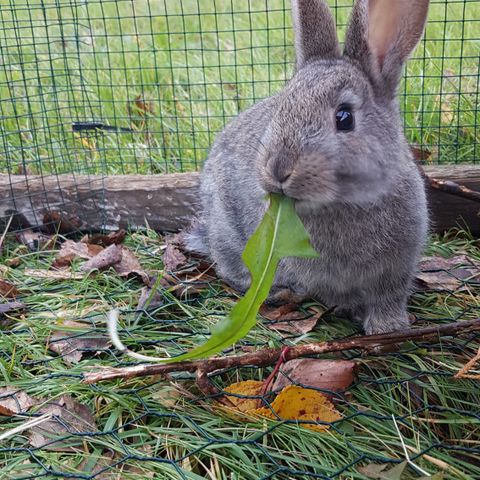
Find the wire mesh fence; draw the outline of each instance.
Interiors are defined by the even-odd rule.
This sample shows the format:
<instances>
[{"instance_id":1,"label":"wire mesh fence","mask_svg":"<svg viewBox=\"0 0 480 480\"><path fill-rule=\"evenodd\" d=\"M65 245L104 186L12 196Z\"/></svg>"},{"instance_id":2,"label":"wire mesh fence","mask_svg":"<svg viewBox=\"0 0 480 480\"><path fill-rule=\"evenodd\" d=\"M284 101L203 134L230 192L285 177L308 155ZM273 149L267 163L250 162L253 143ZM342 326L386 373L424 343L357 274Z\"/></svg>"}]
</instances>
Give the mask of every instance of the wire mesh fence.
<instances>
[{"instance_id":1,"label":"wire mesh fence","mask_svg":"<svg viewBox=\"0 0 480 480\"><path fill-rule=\"evenodd\" d=\"M357 349L322 358L357 362L357 372L351 384L315 387L281 368L278 377L328 396L339 416L336 420L280 420L233 412L217 402L230 384L244 380L266 380L273 367L229 368L214 372L207 382L218 391L207 395L196 385L194 375L184 372L172 373L168 379L156 377L127 378L90 385L83 383L83 373L107 367L127 367L136 363L109 345L103 312L112 304L123 305L121 337L130 348L148 355L157 355L165 349L174 355L204 341L208 327L228 312L236 298L217 280L203 278L192 283L183 279L186 270L196 277L198 262L191 260L175 274L179 287L189 288L191 293L177 297L170 291L162 288L161 303L141 313L133 309L141 287L135 279L123 280L110 271L67 282L31 273L51 264L55 252L22 255L20 246L9 242L5 258L8 262L19 258L22 264L10 272L9 280L21 286L27 314L12 314L2 320L2 372L11 390L0 390L1 419L0 472L7 478L18 479L48 478L109 479L213 479L234 478L239 480L320 478L325 479L358 479L379 478L378 468L385 470L386 478L417 479L425 472L443 479L471 479L480 477L478 380L452 377L480 347L479 331L431 342L409 341L398 350L368 355ZM450 278L450 289L418 292L412 298L410 310L420 325L440 325L456 320L468 320L480 317L478 303L472 300L478 293L480 284L461 268L443 273ZM308 333L277 330L272 321L264 318L248 336L225 355L237 355L256 349L287 346L347 337L355 333L355 327L345 319L326 314ZM158 247L163 244L152 233L129 236L126 244L135 251L144 268L158 266ZM457 237L449 242L433 243L430 254L446 254L461 249L472 259L480 259L480 251L467 238ZM236 394L269 409L274 401L274 394ZM402 477L386 473L409 457L414 466L405 467ZM478 375L478 365L470 373ZM22 395L30 395L30 404Z\"/></svg>"},{"instance_id":2,"label":"wire mesh fence","mask_svg":"<svg viewBox=\"0 0 480 480\"><path fill-rule=\"evenodd\" d=\"M346 352L341 358L355 360L361 367L356 381L342 392L327 392L341 416L324 434L305 429L302 422L250 419L244 422L221 411L197 389L191 375L172 375L170 384L158 379L120 381L96 385L82 384L82 372L99 364L120 367L131 363L109 346L83 346L81 362L70 362L65 351L55 354L46 345L63 342L79 348L78 338L102 336L105 309L114 304L125 306L125 341L133 348L149 351L163 347L176 354L204 338L206 318L213 323L231 307L233 297L214 281L200 297L177 300L165 293L162 305L142 315L129 311L140 295L138 283L104 272L95 277L61 283L54 278L36 277L34 272L51 267L53 255L50 251L30 252L8 245L3 254L8 278L21 285L28 312L0 317L2 346L0 360L3 378L14 389L55 404L42 411L42 403L13 417L3 417L2 433L9 433L0 449L0 469L9 478L121 478L224 479L367 478L358 467L385 463L386 471L407 456L426 473L442 472L445 479L480 477L478 432L480 423L476 380L453 380L451 375L473 356L480 342L478 333L431 343L410 342L398 352L365 357L359 352ZM28 198L38 223L0 210L15 230L50 221L44 214L70 206L63 203L49 204L45 192L28 190L34 176L48 188L63 192L62 174L74 175L69 187L82 192L73 206L79 218L86 203L102 204L102 197L88 195L88 187L97 190L105 175L185 172L199 169L215 136L228 120L255 102L279 90L291 74L293 57L289 1L151 0L5 0L0 7L0 178L16 199ZM400 94L407 137L423 151L425 163L476 163L479 159L480 0L433 0L425 39L410 60ZM419 322L441 323L479 317L477 280L463 280L463 291L417 293L411 307ZM345 321L326 318L310 333L285 335L261 326L237 347L244 350L349 336L356 331ZM231 382L249 379L263 380L272 370L251 367L218 372L208 380L221 394ZM158 244L139 234L135 244L138 255L158 269ZM342 37L351 0L331 0ZM54 415L45 420L36 444L24 423L41 418L45 411ZM470 239L447 248L437 244L438 253L451 253L455 247L480 256ZM65 394L87 408L92 417L60 398ZM405 478L418 478L415 467L409 467ZM13 393L1 393L0 405L6 397L19 401ZM272 404L272 396L265 395L260 399L265 406ZM80 323L65 329L64 319Z\"/></svg>"},{"instance_id":3,"label":"wire mesh fence","mask_svg":"<svg viewBox=\"0 0 480 480\"><path fill-rule=\"evenodd\" d=\"M215 135L230 118L256 101L278 91L291 74L293 57L290 6L287 0L250 2L246 0L210 1L187 0L177 1L120 0L90 1L57 0L15 1L3 2L0 18L0 79L3 151L0 156L0 169L5 173L29 172L34 174L83 173L93 174L152 173L186 171L200 168ZM402 89L402 105L408 139L429 151L428 161L442 163L474 162L478 161L479 49L480 1L433 0L425 38L408 66ZM352 0L335 0L331 1L342 36Z\"/></svg>"}]
</instances>

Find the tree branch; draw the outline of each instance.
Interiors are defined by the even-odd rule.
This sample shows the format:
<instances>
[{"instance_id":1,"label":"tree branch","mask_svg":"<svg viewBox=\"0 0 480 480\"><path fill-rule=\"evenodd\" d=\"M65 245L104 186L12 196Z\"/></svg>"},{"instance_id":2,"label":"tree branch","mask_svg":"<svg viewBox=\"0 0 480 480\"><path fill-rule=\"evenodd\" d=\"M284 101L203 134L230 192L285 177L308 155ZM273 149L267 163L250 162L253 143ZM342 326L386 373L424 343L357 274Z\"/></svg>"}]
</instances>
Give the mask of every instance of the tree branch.
<instances>
[{"instance_id":1,"label":"tree branch","mask_svg":"<svg viewBox=\"0 0 480 480\"><path fill-rule=\"evenodd\" d=\"M431 187L449 194L459 196L463 198L477 202L480 202L480 192L471 189L465 186L449 180L441 180L425 176L426 179L430 186Z\"/></svg>"},{"instance_id":2,"label":"tree branch","mask_svg":"<svg viewBox=\"0 0 480 480\"><path fill-rule=\"evenodd\" d=\"M469 332L480 331L480 318L472 320L456 322L424 328L403 330L384 334L354 337L336 341L331 341L301 345L291 347L285 355L285 361L308 356L358 349L366 351L385 346L399 344L412 340L435 342L439 337L454 336ZM165 375L172 372L201 372L202 377L216 370L234 367L251 366L264 367L276 363L282 352L282 348L275 349L263 349L253 352L237 356L215 357L209 359L165 364L146 364L120 368L107 367L97 372L88 372L83 374L83 382L90 384L102 381L120 378L125 379L136 377L154 375Z\"/></svg>"}]
</instances>

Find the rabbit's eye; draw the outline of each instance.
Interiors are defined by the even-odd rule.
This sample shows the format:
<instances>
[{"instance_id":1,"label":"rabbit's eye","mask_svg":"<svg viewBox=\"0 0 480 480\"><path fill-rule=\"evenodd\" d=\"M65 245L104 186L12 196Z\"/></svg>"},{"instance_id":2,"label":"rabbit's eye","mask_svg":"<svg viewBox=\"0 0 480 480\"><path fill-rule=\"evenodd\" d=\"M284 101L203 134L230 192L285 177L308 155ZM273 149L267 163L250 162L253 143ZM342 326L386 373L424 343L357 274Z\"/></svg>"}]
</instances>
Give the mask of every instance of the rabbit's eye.
<instances>
[{"instance_id":1,"label":"rabbit's eye","mask_svg":"<svg viewBox=\"0 0 480 480\"><path fill-rule=\"evenodd\" d=\"M354 126L354 116L350 106L345 104L341 104L336 113L336 124L337 130L342 131L349 131L353 130Z\"/></svg>"}]
</instances>

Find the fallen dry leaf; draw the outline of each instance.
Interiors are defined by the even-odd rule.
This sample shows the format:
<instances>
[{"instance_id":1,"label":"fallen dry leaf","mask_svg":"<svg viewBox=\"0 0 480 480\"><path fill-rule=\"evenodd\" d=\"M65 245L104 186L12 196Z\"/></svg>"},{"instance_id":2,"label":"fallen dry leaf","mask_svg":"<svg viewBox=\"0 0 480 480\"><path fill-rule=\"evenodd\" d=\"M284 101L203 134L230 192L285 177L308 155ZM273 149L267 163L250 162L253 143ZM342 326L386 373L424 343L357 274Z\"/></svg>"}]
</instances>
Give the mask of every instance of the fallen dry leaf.
<instances>
[{"instance_id":1,"label":"fallen dry leaf","mask_svg":"<svg viewBox=\"0 0 480 480\"><path fill-rule=\"evenodd\" d=\"M290 384L297 384L303 386L312 387L329 392L343 392L352 384L355 378L356 363L352 361L342 360L327 360L307 358L291 360L282 365L271 390L277 391Z\"/></svg>"},{"instance_id":2,"label":"fallen dry leaf","mask_svg":"<svg viewBox=\"0 0 480 480\"><path fill-rule=\"evenodd\" d=\"M286 333L290 333L296 335L302 335L311 332L315 327L318 322L319 317L315 316L311 316L311 317L303 320L299 320L284 322L278 322L267 325L269 329L278 331Z\"/></svg>"},{"instance_id":3,"label":"fallen dry leaf","mask_svg":"<svg viewBox=\"0 0 480 480\"><path fill-rule=\"evenodd\" d=\"M24 413L33 406L38 404L40 401L30 396L22 390L9 387L2 387L0 390L0 415L11 416Z\"/></svg>"},{"instance_id":4,"label":"fallen dry leaf","mask_svg":"<svg viewBox=\"0 0 480 480\"><path fill-rule=\"evenodd\" d=\"M68 269L62 270L63 269L55 270L43 270L29 269L25 269L24 273L27 276L38 278L57 280L80 280L84 279L85 275L81 273L75 273Z\"/></svg>"},{"instance_id":5,"label":"fallen dry leaf","mask_svg":"<svg viewBox=\"0 0 480 480\"><path fill-rule=\"evenodd\" d=\"M118 230L119 231L109 233L108 235L102 234L95 234L87 235L82 238L81 242L93 245L99 245L103 247L107 247L114 244L118 245L119 244L123 243L126 236L126 231L122 229Z\"/></svg>"},{"instance_id":6,"label":"fallen dry leaf","mask_svg":"<svg viewBox=\"0 0 480 480\"><path fill-rule=\"evenodd\" d=\"M25 303L19 302L8 302L4 303L0 303L0 315L8 313L12 311L21 310L25 309L26 307Z\"/></svg>"},{"instance_id":7,"label":"fallen dry leaf","mask_svg":"<svg viewBox=\"0 0 480 480\"><path fill-rule=\"evenodd\" d=\"M263 387L263 382L254 381L236 382L223 390L233 395L225 395L233 407L221 407L236 414L241 413L249 415L266 417L275 420L296 420L306 422L318 422L322 424L302 423L301 426L315 431L323 432L331 426L327 424L343 418L325 395L315 390L292 385L287 386L279 393L271 404L271 408L267 407L257 408L258 399Z\"/></svg>"},{"instance_id":8,"label":"fallen dry leaf","mask_svg":"<svg viewBox=\"0 0 480 480\"><path fill-rule=\"evenodd\" d=\"M194 275L190 272L183 272L173 275L165 274L162 279L162 285L178 298L183 298L189 296L194 296L199 294L209 287L210 283L216 280L216 277L205 271Z\"/></svg>"},{"instance_id":9,"label":"fallen dry leaf","mask_svg":"<svg viewBox=\"0 0 480 480\"><path fill-rule=\"evenodd\" d=\"M16 296L20 293L18 289L12 284L9 282L5 280L0 279L0 297L11 298L16 298Z\"/></svg>"},{"instance_id":10,"label":"fallen dry leaf","mask_svg":"<svg viewBox=\"0 0 480 480\"><path fill-rule=\"evenodd\" d=\"M116 263L113 267L120 276L125 277L132 275L132 274L138 276L147 286L150 281L150 277L145 271L140 264L140 263L134 253L126 247L121 247L122 251L122 258L119 263Z\"/></svg>"},{"instance_id":11,"label":"fallen dry leaf","mask_svg":"<svg viewBox=\"0 0 480 480\"><path fill-rule=\"evenodd\" d=\"M122 251L122 247L114 244L106 248L93 257L80 267L80 272L89 272L93 270L101 270L119 263L122 259L123 252Z\"/></svg>"},{"instance_id":12,"label":"fallen dry leaf","mask_svg":"<svg viewBox=\"0 0 480 480\"><path fill-rule=\"evenodd\" d=\"M83 222L77 217L72 215L68 215L64 213L56 211L46 211L43 216L43 227L48 233L53 234L68 234L78 232Z\"/></svg>"},{"instance_id":13,"label":"fallen dry leaf","mask_svg":"<svg viewBox=\"0 0 480 480\"><path fill-rule=\"evenodd\" d=\"M133 252L126 247L121 247L114 245L106 249L114 247L120 248L121 252L121 260L113 265L113 267L119 275L125 277L129 276L134 275L140 278L144 283L148 285L150 281L150 277L142 267Z\"/></svg>"},{"instance_id":14,"label":"fallen dry leaf","mask_svg":"<svg viewBox=\"0 0 480 480\"><path fill-rule=\"evenodd\" d=\"M245 381L234 383L224 388L224 392L230 393L234 395L227 395L228 399L236 410L240 412L247 413L257 409L258 402L264 383L261 381L247 380ZM250 397L254 397L257 396L257 398L247 398Z\"/></svg>"},{"instance_id":15,"label":"fallen dry leaf","mask_svg":"<svg viewBox=\"0 0 480 480\"><path fill-rule=\"evenodd\" d=\"M389 464L376 464L373 463L358 467L358 472L364 475L370 479L382 479L385 471L388 465Z\"/></svg>"},{"instance_id":16,"label":"fallen dry leaf","mask_svg":"<svg viewBox=\"0 0 480 480\"><path fill-rule=\"evenodd\" d=\"M272 403L270 408L264 407L256 410L257 414L273 419L306 421L326 423L327 424L302 424L303 427L316 431L325 431L330 427L328 423L336 421L342 418L340 414L331 403L326 396L316 390L308 389L299 386L289 385L280 392Z\"/></svg>"},{"instance_id":17,"label":"fallen dry leaf","mask_svg":"<svg viewBox=\"0 0 480 480\"><path fill-rule=\"evenodd\" d=\"M265 318L272 321L283 321L298 320L302 320L309 316L309 315L304 312L298 310L299 305L294 303L290 303L277 306L272 306L264 304L260 309L260 314Z\"/></svg>"},{"instance_id":18,"label":"fallen dry leaf","mask_svg":"<svg viewBox=\"0 0 480 480\"><path fill-rule=\"evenodd\" d=\"M163 297L161 294L161 290L159 289L154 293L152 298L148 306L146 304L152 293L152 287L146 286L141 289L140 299L139 298L136 310L137 311L143 310L145 308L155 309L163 304ZM152 282L150 279L150 285Z\"/></svg>"},{"instance_id":19,"label":"fallen dry leaf","mask_svg":"<svg viewBox=\"0 0 480 480\"><path fill-rule=\"evenodd\" d=\"M324 312L317 309L315 309L313 314L304 312L298 310L299 304L289 303L276 307L263 305L260 310L260 314L264 317L270 320L275 320L275 323L267 324L267 327L272 330L299 335L300 334L305 334L313 330Z\"/></svg>"},{"instance_id":20,"label":"fallen dry leaf","mask_svg":"<svg viewBox=\"0 0 480 480\"><path fill-rule=\"evenodd\" d=\"M391 480L401 480L405 469L407 465L406 460L393 466L387 469L388 464L370 464L362 467L358 467L358 471L370 479Z\"/></svg>"},{"instance_id":21,"label":"fallen dry leaf","mask_svg":"<svg viewBox=\"0 0 480 480\"><path fill-rule=\"evenodd\" d=\"M430 150L425 147L419 145L413 144L410 145L410 150L413 156L415 161L420 162L427 161L431 159L432 153Z\"/></svg>"},{"instance_id":22,"label":"fallen dry leaf","mask_svg":"<svg viewBox=\"0 0 480 480\"><path fill-rule=\"evenodd\" d=\"M59 330L54 332L48 340L47 347L52 351L58 354L68 364L78 363L82 358L84 354L108 348L111 344L109 337L105 334L89 330L85 331L90 326L83 323L67 320L62 323ZM67 326L68 330L60 329Z\"/></svg>"},{"instance_id":23,"label":"fallen dry leaf","mask_svg":"<svg viewBox=\"0 0 480 480\"><path fill-rule=\"evenodd\" d=\"M51 248L53 248L54 244L54 240L51 236L45 235L39 232L35 232L32 230L28 229L19 232L15 235L18 242L24 245L31 251L36 251Z\"/></svg>"},{"instance_id":24,"label":"fallen dry leaf","mask_svg":"<svg viewBox=\"0 0 480 480\"><path fill-rule=\"evenodd\" d=\"M94 418L88 407L81 404L68 395L64 395L53 401L49 402L37 411L41 414L51 414L52 418L34 427L29 430L29 444L35 448L42 448L46 450L61 452L75 451L82 449L84 437L74 435L79 434L93 432L97 432L97 429Z\"/></svg>"},{"instance_id":25,"label":"fallen dry leaf","mask_svg":"<svg viewBox=\"0 0 480 480\"><path fill-rule=\"evenodd\" d=\"M100 245L89 244L81 242L77 242L70 240L66 240L61 246L61 248L52 264L52 268L62 268L70 265L74 259L79 258L86 259L90 259L101 252L103 249Z\"/></svg>"},{"instance_id":26,"label":"fallen dry leaf","mask_svg":"<svg viewBox=\"0 0 480 480\"><path fill-rule=\"evenodd\" d=\"M171 243L167 240L166 247L163 256L163 263L165 270L170 271L174 271L183 266L187 264L187 258L181 251L177 244Z\"/></svg>"},{"instance_id":27,"label":"fallen dry leaf","mask_svg":"<svg viewBox=\"0 0 480 480\"><path fill-rule=\"evenodd\" d=\"M477 261L466 255L457 255L447 259L439 256L428 257L424 257L419 265L421 270L417 275L417 284L425 290L435 290L439 291L446 290L454 291L460 288L465 280L480 280L480 262Z\"/></svg>"}]
</instances>

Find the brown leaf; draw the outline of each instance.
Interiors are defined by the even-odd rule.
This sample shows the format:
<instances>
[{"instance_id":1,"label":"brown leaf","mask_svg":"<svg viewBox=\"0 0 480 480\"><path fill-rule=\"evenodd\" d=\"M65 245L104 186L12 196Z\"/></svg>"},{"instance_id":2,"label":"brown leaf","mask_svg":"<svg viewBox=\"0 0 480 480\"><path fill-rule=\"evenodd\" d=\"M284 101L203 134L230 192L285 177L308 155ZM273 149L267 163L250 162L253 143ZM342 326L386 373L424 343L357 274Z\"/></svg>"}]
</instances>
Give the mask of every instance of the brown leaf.
<instances>
[{"instance_id":1,"label":"brown leaf","mask_svg":"<svg viewBox=\"0 0 480 480\"><path fill-rule=\"evenodd\" d=\"M370 479L383 479L384 472L388 465L388 464L373 464L366 464L368 465L358 467L358 472L364 475Z\"/></svg>"},{"instance_id":2,"label":"brown leaf","mask_svg":"<svg viewBox=\"0 0 480 480\"><path fill-rule=\"evenodd\" d=\"M148 285L150 280L150 277L142 267L133 252L126 247L120 247L113 245L111 247L107 247L107 249L114 247L120 248L122 256L120 262L114 264L113 267L120 275L125 277L129 276L134 275L140 278L144 283Z\"/></svg>"},{"instance_id":3,"label":"brown leaf","mask_svg":"<svg viewBox=\"0 0 480 480\"><path fill-rule=\"evenodd\" d=\"M473 280L478 281L480 278L480 262L471 258L466 255L457 255L447 259L439 256L428 257L424 257L420 263L421 272L417 274L417 282L419 286L426 290L456 290L460 288L465 280Z\"/></svg>"},{"instance_id":4,"label":"brown leaf","mask_svg":"<svg viewBox=\"0 0 480 480\"><path fill-rule=\"evenodd\" d=\"M81 242L75 242L71 240L66 240L61 246L61 248L52 264L52 268L62 268L70 265L74 259L79 258L86 259L90 259L101 252L104 249L98 245L89 244Z\"/></svg>"},{"instance_id":5,"label":"brown leaf","mask_svg":"<svg viewBox=\"0 0 480 480\"><path fill-rule=\"evenodd\" d=\"M273 320L277 320L276 322L266 325L269 329L281 332L294 334L298 335L307 333L313 330L324 312L315 308L313 315L312 313L305 313L297 310L298 306L297 304L286 304L278 307L262 306L260 313L267 318Z\"/></svg>"},{"instance_id":6,"label":"brown leaf","mask_svg":"<svg viewBox=\"0 0 480 480\"><path fill-rule=\"evenodd\" d=\"M85 331L90 326L83 323L76 322L67 320L63 322L62 327L68 327L70 330L59 330L54 332L48 340L47 347L52 351L58 354L68 364L78 363L86 352L92 351L103 350L111 345L110 338L103 333L92 331Z\"/></svg>"},{"instance_id":7,"label":"brown leaf","mask_svg":"<svg viewBox=\"0 0 480 480\"><path fill-rule=\"evenodd\" d=\"M93 257L78 269L82 272L89 272L93 270L101 270L119 263L122 259L123 254L121 246L115 245L111 245L103 250Z\"/></svg>"},{"instance_id":8,"label":"brown leaf","mask_svg":"<svg viewBox=\"0 0 480 480\"><path fill-rule=\"evenodd\" d=\"M141 289L140 299L139 298L136 310L139 311L144 309L144 308L148 308L153 309L163 304L163 297L158 289L154 294L148 306L146 304L152 293L152 287L146 286Z\"/></svg>"},{"instance_id":9,"label":"brown leaf","mask_svg":"<svg viewBox=\"0 0 480 480\"><path fill-rule=\"evenodd\" d=\"M323 360L306 358L291 360L281 366L279 373L272 387L272 390L279 390L290 384L297 384L309 387L313 387L330 392L343 392L353 383L357 366L356 362L344 360Z\"/></svg>"},{"instance_id":10,"label":"brown leaf","mask_svg":"<svg viewBox=\"0 0 480 480\"><path fill-rule=\"evenodd\" d=\"M298 310L299 304L289 303L278 306L274 306L263 304L260 309L260 314L265 318L272 321L282 321L284 322L292 320L301 320L305 319L310 316L310 315Z\"/></svg>"},{"instance_id":11,"label":"brown leaf","mask_svg":"<svg viewBox=\"0 0 480 480\"><path fill-rule=\"evenodd\" d=\"M94 418L88 407L77 402L71 396L64 395L48 403L39 409L38 413L52 415L52 418L34 427L29 430L29 444L35 448L42 448L46 450L61 452L78 451L82 449L83 441L83 436L74 436L78 434L93 432L98 432Z\"/></svg>"},{"instance_id":12,"label":"brown leaf","mask_svg":"<svg viewBox=\"0 0 480 480\"><path fill-rule=\"evenodd\" d=\"M39 232L35 232L32 230L28 229L17 233L16 235L17 241L21 243L27 247L31 251L36 251L45 249L52 248L54 244L54 241L51 236L45 235Z\"/></svg>"},{"instance_id":13,"label":"brown leaf","mask_svg":"<svg viewBox=\"0 0 480 480\"><path fill-rule=\"evenodd\" d=\"M30 396L24 391L9 387L2 387L0 390L0 414L6 416L12 416L23 413L33 406L38 404L40 401Z\"/></svg>"},{"instance_id":14,"label":"brown leaf","mask_svg":"<svg viewBox=\"0 0 480 480\"><path fill-rule=\"evenodd\" d=\"M0 303L0 315L8 313L12 311L18 310L22 310L26 308L25 304L21 302L8 302L4 303Z\"/></svg>"},{"instance_id":15,"label":"brown leaf","mask_svg":"<svg viewBox=\"0 0 480 480\"><path fill-rule=\"evenodd\" d=\"M64 213L56 211L46 211L43 216L43 224L46 231L51 234L57 234L55 233L66 234L78 232L83 222L77 217L72 215L68 215Z\"/></svg>"},{"instance_id":16,"label":"brown leaf","mask_svg":"<svg viewBox=\"0 0 480 480\"><path fill-rule=\"evenodd\" d=\"M195 275L191 272L183 272L175 276L167 274L164 275L162 284L172 293L178 298L183 298L187 296L192 296L197 295L206 289L210 283L216 280L216 277L207 273L207 271L203 271Z\"/></svg>"},{"instance_id":17,"label":"brown leaf","mask_svg":"<svg viewBox=\"0 0 480 480\"><path fill-rule=\"evenodd\" d=\"M12 284L9 282L5 280L0 279L0 297L13 298L15 298L20 293L18 289Z\"/></svg>"},{"instance_id":18,"label":"brown leaf","mask_svg":"<svg viewBox=\"0 0 480 480\"><path fill-rule=\"evenodd\" d=\"M163 262L165 270L170 271L174 271L183 266L187 264L187 258L174 243L170 243L167 239L166 247L163 256Z\"/></svg>"},{"instance_id":19,"label":"brown leaf","mask_svg":"<svg viewBox=\"0 0 480 480\"><path fill-rule=\"evenodd\" d=\"M103 247L107 247L114 244L117 245L123 243L126 236L126 230L121 229L116 232L112 232L107 235L103 234L96 234L88 235L82 238L81 242L87 243L88 244L99 245Z\"/></svg>"},{"instance_id":20,"label":"brown leaf","mask_svg":"<svg viewBox=\"0 0 480 480\"><path fill-rule=\"evenodd\" d=\"M430 160L432 156L432 152L428 149L425 147L413 144L411 146L410 144L410 149L414 158L415 161L419 162L426 161Z\"/></svg>"}]
</instances>

